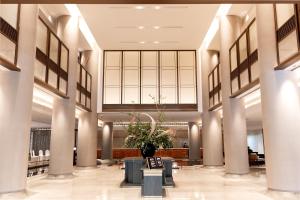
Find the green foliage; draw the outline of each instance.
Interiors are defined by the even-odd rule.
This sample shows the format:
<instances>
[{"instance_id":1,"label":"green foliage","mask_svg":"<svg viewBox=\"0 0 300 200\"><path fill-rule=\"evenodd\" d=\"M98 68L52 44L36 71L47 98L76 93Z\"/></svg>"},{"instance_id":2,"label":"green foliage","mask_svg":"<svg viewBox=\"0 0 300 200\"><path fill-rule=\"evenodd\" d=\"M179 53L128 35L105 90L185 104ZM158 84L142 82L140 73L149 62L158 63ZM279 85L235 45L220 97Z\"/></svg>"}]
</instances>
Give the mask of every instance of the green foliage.
<instances>
[{"instance_id":1,"label":"green foliage","mask_svg":"<svg viewBox=\"0 0 300 200\"><path fill-rule=\"evenodd\" d=\"M154 132L151 135L151 124L149 123L142 122L138 114L130 114L133 120L132 121L129 125L127 129L127 133L128 135L125 140L125 146L129 148L137 148L141 149L143 145L147 143L151 143L155 145L156 148L172 148L173 146L173 138L169 131L162 127L160 124L163 120L164 116L158 115L160 116L158 120L159 122L156 124Z\"/></svg>"}]
</instances>

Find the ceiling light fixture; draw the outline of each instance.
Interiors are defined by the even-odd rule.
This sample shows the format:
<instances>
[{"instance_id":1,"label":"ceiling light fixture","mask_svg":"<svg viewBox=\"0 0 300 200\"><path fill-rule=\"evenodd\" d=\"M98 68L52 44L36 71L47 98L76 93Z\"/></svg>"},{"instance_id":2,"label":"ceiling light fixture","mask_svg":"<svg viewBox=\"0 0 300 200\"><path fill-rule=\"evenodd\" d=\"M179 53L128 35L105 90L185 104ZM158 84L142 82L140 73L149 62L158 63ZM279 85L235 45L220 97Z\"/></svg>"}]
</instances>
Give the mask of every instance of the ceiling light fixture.
<instances>
[{"instance_id":1,"label":"ceiling light fixture","mask_svg":"<svg viewBox=\"0 0 300 200\"><path fill-rule=\"evenodd\" d=\"M161 6L154 6L154 9L157 10L161 9Z\"/></svg>"},{"instance_id":2,"label":"ceiling light fixture","mask_svg":"<svg viewBox=\"0 0 300 200\"><path fill-rule=\"evenodd\" d=\"M82 33L91 47L91 48L100 49L99 46L96 41L84 18L81 14L81 13L77 5L75 4L65 4L65 6L69 12L71 16L79 17L79 28Z\"/></svg>"},{"instance_id":3,"label":"ceiling light fixture","mask_svg":"<svg viewBox=\"0 0 300 200\"><path fill-rule=\"evenodd\" d=\"M135 6L135 9L140 10L146 9L145 8L145 7L140 5L139 6Z\"/></svg>"},{"instance_id":4,"label":"ceiling light fixture","mask_svg":"<svg viewBox=\"0 0 300 200\"><path fill-rule=\"evenodd\" d=\"M160 26L153 26L153 28L157 30L158 29L160 29Z\"/></svg>"},{"instance_id":5,"label":"ceiling light fixture","mask_svg":"<svg viewBox=\"0 0 300 200\"><path fill-rule=\"evenodd\" d=\"M141 44L145 44L147 42L143 41L138 42Z\"/></svg>"},{"instance_id":6,"label":"ceiling light fixture","mask_svg":"<svg viewBox=\"0 0 300 200\"><path fill-rule=\"evenodd\" d=\"M204 38L200 47L201 48L207 49L209 45L219 29L219 22L218 18L221 16L227 15L232 5L233 4L221 4L217 11L215 16Z\"/></svg>"},{"instance_id":7,"label":"ceiling light fixture","mask_svg":"<svg viewBox=\"0 0 300 200\"><path fill-rule=\"evenodd\" d=\"M161 42L157 41L152 42L155 44L159 44Z\"/></svg>"},{"instance_id":8,"label":"ceiling light fixture","mask_svg":"<svg viewBox=\"0 0 300 200\"><path fill-rule=\"evenodd\" d=\"M138 26L138 29L142 30L143 29L146 27L142 26Z\"/></svg>"}]
</instances>

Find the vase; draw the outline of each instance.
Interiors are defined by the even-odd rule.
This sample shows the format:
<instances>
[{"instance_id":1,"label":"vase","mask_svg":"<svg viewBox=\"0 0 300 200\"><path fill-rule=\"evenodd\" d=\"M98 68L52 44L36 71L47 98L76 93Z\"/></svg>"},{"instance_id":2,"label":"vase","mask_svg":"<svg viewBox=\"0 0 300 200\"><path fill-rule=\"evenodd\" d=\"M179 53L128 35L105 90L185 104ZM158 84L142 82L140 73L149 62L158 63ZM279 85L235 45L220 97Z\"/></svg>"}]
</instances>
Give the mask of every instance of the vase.
<instances>
[{"instance_id":1,"label":"vase","mask_svg":"<svg viewBox=\"0 0 300 200\"><path fill-rule=\"evenodd\" d=\"M148 157L153 157L155 153L156 149L155 145L154 145L151 143L147 143L143 145L141 149L141 153L144 159Z\"/></svg>"}]
</instances>

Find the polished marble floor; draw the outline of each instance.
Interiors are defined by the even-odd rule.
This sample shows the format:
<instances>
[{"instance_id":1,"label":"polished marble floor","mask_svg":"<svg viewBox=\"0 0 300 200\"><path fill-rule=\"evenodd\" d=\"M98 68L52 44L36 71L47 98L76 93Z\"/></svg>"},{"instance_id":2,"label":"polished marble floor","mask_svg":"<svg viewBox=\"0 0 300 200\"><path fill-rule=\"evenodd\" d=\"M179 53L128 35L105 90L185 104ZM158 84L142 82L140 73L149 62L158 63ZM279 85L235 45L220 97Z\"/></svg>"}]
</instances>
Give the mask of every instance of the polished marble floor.
<instances>
[{"instance_id":1,"label":"polished marble floor","mask_svg":"<svg viewBox=\"0 0 300 200\"><path fill-rule=\"evenodd\" d=\"M204 168L200 166L190 166L174 171L174 179L176 184L176 188L167 188L165 199L176 200L300 200L300 194L269 191L266 187L266 179L264 170L260 169L251 169L251 174L240 176L230 175L226 175L223 168ZM52 179L42 176L29 178L26 192L0 195L1 200L19 199L34 200L132 200L143 199L140 195L140 188L120 188L119 185L122 180L124 175L124 171L115 166L110 167L106 166L102 166L97 168L83 169L76 168L74 172L74 177L65 179Z\"/></svg>"}]
</instances>

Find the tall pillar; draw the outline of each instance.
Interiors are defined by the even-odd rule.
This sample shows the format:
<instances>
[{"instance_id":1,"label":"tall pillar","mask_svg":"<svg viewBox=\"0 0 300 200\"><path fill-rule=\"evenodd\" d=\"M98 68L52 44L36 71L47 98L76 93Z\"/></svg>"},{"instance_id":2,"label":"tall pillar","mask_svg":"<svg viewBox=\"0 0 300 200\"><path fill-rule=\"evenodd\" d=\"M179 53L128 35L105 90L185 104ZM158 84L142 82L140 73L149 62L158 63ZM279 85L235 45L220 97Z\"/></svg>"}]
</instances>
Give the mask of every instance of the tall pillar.
<instances>
[{"instance_id":1,"label":"tall pillar","mask_svg":"<svg viewBox=\"0 0 300 200\"><path fill-rule=\"evenodd\" d=\"M200 160L200 132L198 124L194 122L189 122L188 125L188 130L189 148L189 160Z\"/></svg>"},{"instance_id":2,"label":"tall pillar","mask_svg":"<svg viewBox=\"0 0 300 200\"><path fill-rule=\"evenodd\" d=\"M113 123L111 122L106 122L103 124L102 135L102 153L101 158L104 160L108 159L109 160L113 158L112 154L113 140Z\"/></svg>"},{"instance_id":3,"label":"tall pillar","mask_svg":"<svg viewBox=\"0 0 300 200\"><path fill-rule=\"evenodd\" d=\"M96 49L92 51L86 51L82 53L87 55L84 56L88 57L87 69L92 76L91 103L91 112L85 112L81 113L79 117L78 130L78 135L77 158L77 166L85 167L96 166L97 152L97 103L98 69L98 61L99 51Z\"/></svg>"},{"instance_id":4,"label":"tall pillar","mask_svg":"<svg viewBox=\"0 0 300 200\"><path fill-rule=\"evenodd\" d=\"M218 63L218 51L202 50L201 55L201 59L202 67L201 65L202 79L202 100L203 104L202 123L203 132L202 136L203 142L203 162L204 166L219 166L223 165L223 148L222 139L221 120L219 114L215 111L209 111L209 88L208 84L209 82L208 77L209 73Z\"/></svg>"},{"instance_id":5,"label":"tall pillar","mask_svg":"<svg viewBox=\"0 0 300 200\"><path fill-rule=\"evenodd\" d=\"M36 25L38 9L37 10L37 5L27 5L21 4L20 21L19 43L18 50L18 61L17 65L21 70L20 72L0 71L0 161L0 193L20 191L25 189L27 177L28 159L29 144L31 120L32 99L34 78L34 68L36 40Z\"/></svg>"},{"instance_id":6,"label":"tall pillar","mask_svg":"<svg viewBox=\"0 0 300 200\"><path fill-rule=\"evenodd\" d=\"M262 116L264 135L266 161L267 183L270 189L300 192L300 175L299 171L300 161L300 153L299 149L300 143L300 137L299 133L300 127L300 103L300 93L297 84L296 76L295 72L287 71L274 71L274 66L277 66L276 42L275 27L273 5L256 5L257 19L258 49L259 49L258 63L260 68L260 78L262 109Z\"/></svg>"},{"instance_id":7,"label":"tall pillar","mask_svg":"<svg viewBox=\"0 0 300 200\"><path fill-rule=\"evenodd\" d=\"M68 99L55 98L53 105L52 122L51 142L50 146L51 154L49 170L49 175L68 175L72 174L73 170L73 152L75 136L75 107L76 85L76 76L78 45L79 34L78 21L78 17L65 16L61 16L58 20L58 34L60 38L64 41L69 50L69 61L68 84Z\"/></svg>"},{"instance_id":8,"label":"tall pillar","mask_svg":"<svg viewBox=\"0 0 300 200\"><path fill-rule=\"evenodd\" d=\"M231 94L230 65L230 61L229 50L231 46L237 38L240 31L241 21L239 17L235 16L221 16L220 19L220 67L221 71L222 93L223 116L224 134L225 165L226 173L235 174L244 174L249 172L249 164L247 146L247 132L246 125L245 110L244 105L242 100L238 98L230 98Z\"/></svg>"}]
</instances>

